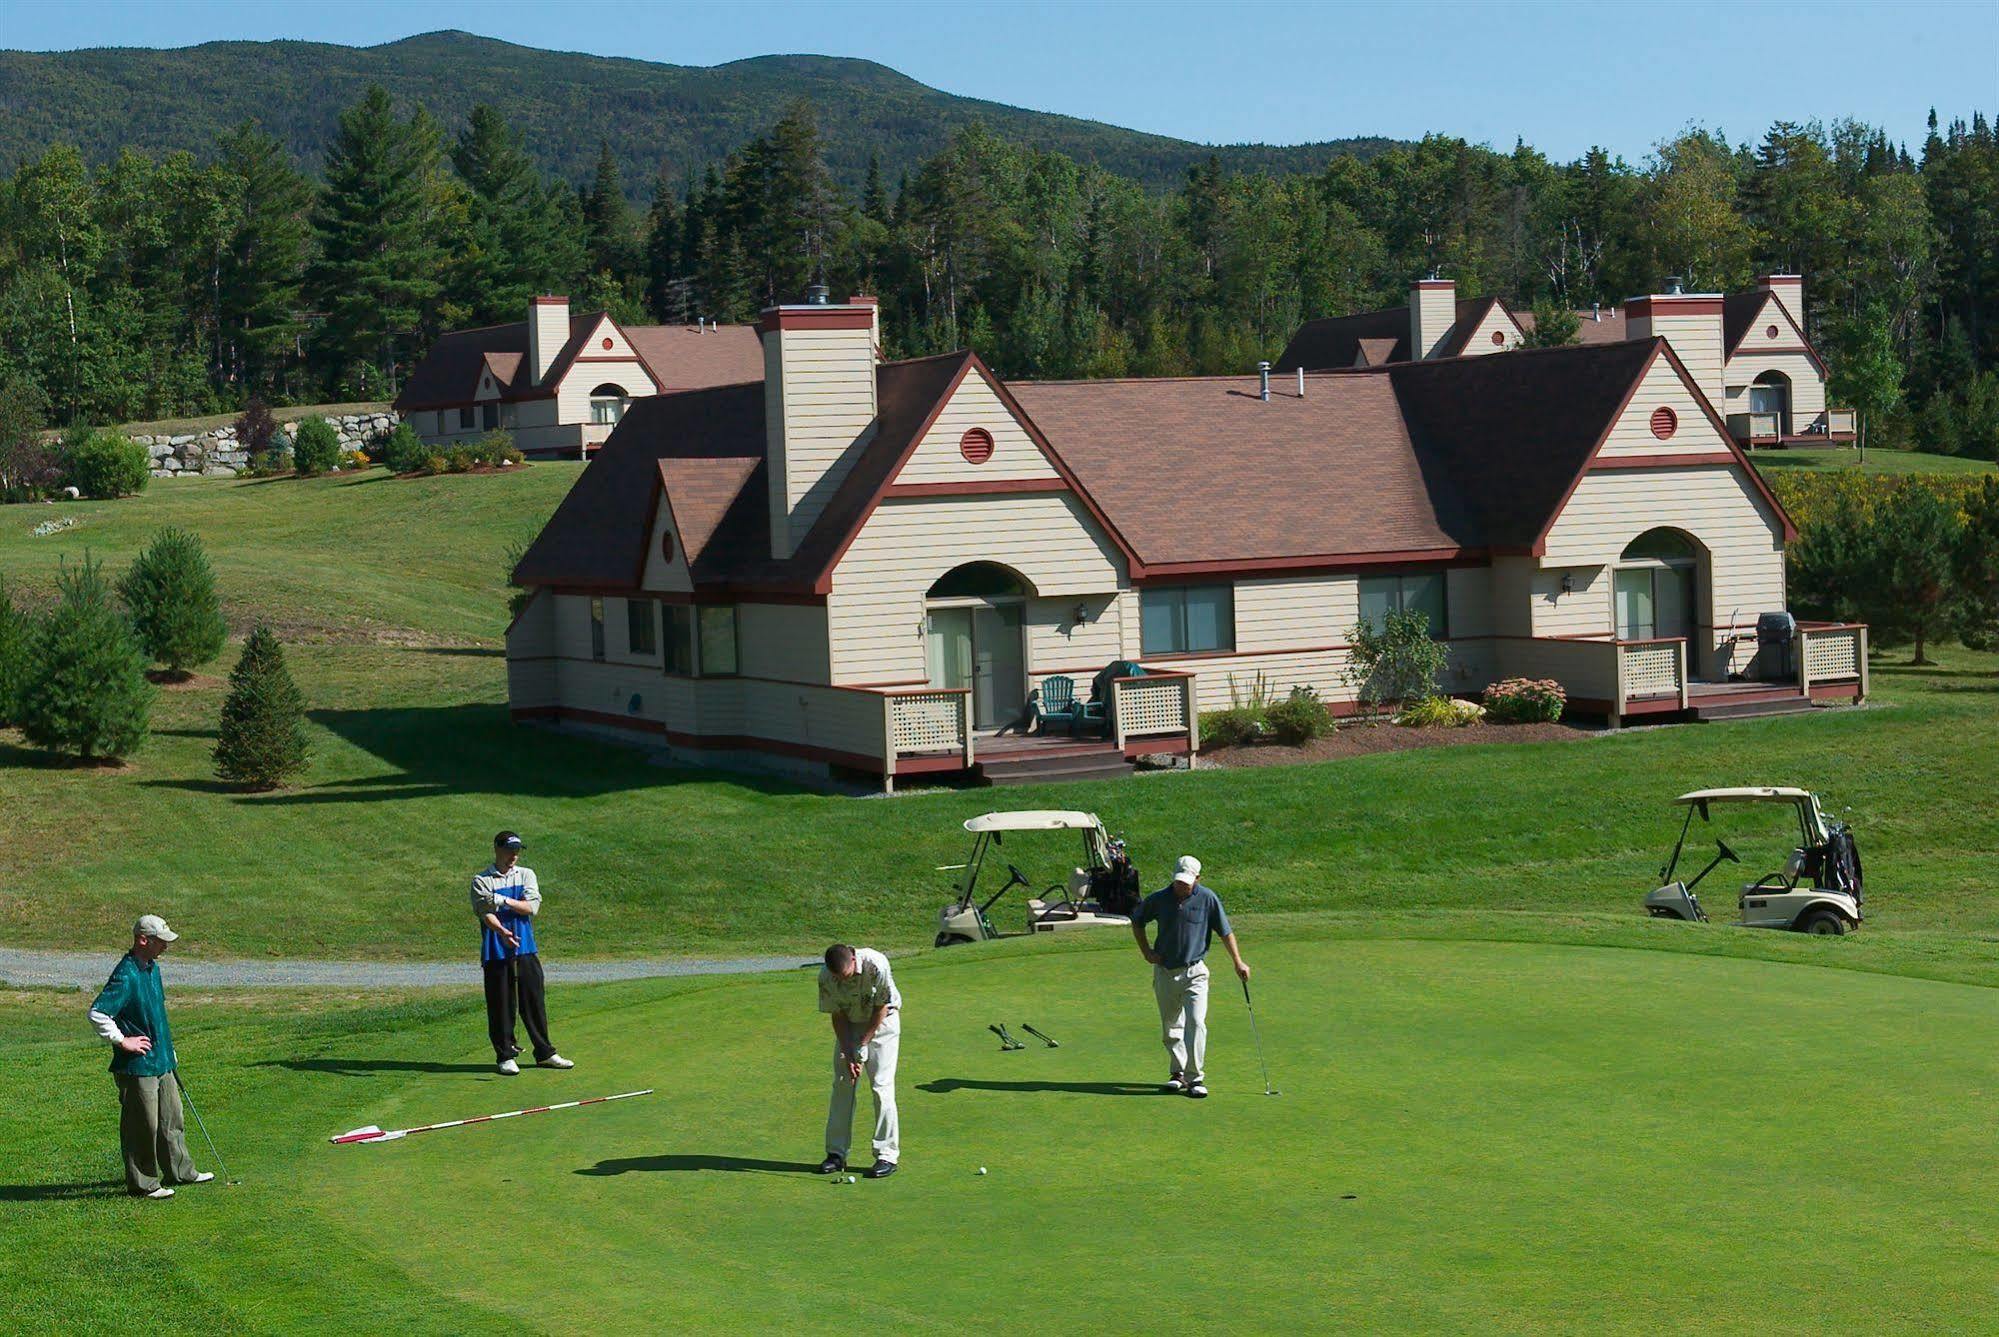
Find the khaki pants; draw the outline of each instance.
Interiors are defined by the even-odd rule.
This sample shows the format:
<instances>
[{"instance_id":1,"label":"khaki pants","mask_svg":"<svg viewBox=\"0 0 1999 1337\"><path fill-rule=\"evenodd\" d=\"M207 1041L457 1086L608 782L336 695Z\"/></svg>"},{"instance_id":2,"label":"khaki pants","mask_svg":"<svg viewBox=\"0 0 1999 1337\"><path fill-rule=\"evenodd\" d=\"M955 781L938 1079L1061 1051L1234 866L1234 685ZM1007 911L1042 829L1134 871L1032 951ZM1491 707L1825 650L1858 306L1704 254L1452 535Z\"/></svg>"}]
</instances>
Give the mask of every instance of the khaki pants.
<instances>
[{"instance_id":1,"label":"khaki pants","mask_svg":"<svg viewBox=\"0 0 1999 1337\"><path fill-rule=\"evenodd\" d=\"M128 1190L134 1194L149 1194L162 1186L163 1173L179 1183L192 1182L198 1172L185 1143L180 1087L172 1071L157 1077L114 1073L121 1105L120 1138Z\"/></svg>"},{"instance_id":2,"label":"khaki pants","mask_svg":"<svg viewBox=\"0 0 1999 1337\"><path fill-rule=\"evenodd\" d=\"M1170 1055L1172 1073L1183 1074L1190 1082L1203 1079L1207 1030L1206 1021L1209 981L1209 971L1204 962L1196 962L1186 968L1175 969L1162 965L1155 965L1153 984L1161 1019L1163 1044Z\"/></svg>"},{"instance_id":3,"label":"khaki pants","mask_svg":"<svg viewBox=\"0 0 1999 1337\"><path fill-rule=\"evenodd\" d=\"M893 1163L899 1161L899 1125L894 1086L899 1043L899 1011L890 1011L864 1050L861 1069L872 1090L875 1115L872 1143L875 1160ZM858 1085L850 1075L836 1045L833 1080L825 1140L827 1154L845 1160L849 1152Z\"/></svg>"}]
</instances>

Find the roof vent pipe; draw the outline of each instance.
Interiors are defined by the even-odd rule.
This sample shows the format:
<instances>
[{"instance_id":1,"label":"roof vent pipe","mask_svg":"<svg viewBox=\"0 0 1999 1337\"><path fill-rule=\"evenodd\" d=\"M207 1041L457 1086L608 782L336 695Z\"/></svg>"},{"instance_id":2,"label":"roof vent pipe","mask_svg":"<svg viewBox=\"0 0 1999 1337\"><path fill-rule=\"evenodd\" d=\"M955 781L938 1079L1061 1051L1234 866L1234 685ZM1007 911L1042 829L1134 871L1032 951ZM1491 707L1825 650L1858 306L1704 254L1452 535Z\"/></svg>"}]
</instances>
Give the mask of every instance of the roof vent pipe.
<instances>
[{"instance_id":1,"label":"roof vent pipe","mask_svg":"<svg viewBox=\"0 0 1999 1337\"><path fill-rule=\"evenodd\" d=\"M697 316L697 331L705 334L705 317Z\"/></svg>"},{"instance_id":2,"label":"roof vent pipe","mask_svg":"<svg viewBox=\"0 0 1999 1337\"><path fill-rule=\"evenodd\" d=\"M806 303L810 305L827 305L829 301L829 287L822 283L816 283L808 286L806 292Z\"/></svg>"},{"instance_id":3,"label":"roof vent pipe","mask_svg":"<svg viewBox=\"0 0 1999 1337\"><path fill-rule=\"evenodd\" d=\"M1683 291L1683 280L1681 276L1674 275L1666 277L1665 284L1665 295L1681 295Z\"/></svg>"},{"instance_id":4,"label":"roof vent pipe","mask_svg":"<svg viewBox=\"0 0 1999 1337\"><path fill-rule=\"evenodd\" d=\"M1267 402L1270 398L1270 372L1271 364L1267 361L1259 361L1258 366L1260 378L1260 400Z\"/></svg>"},{"instance_id":5,"label":"roof vent pipe","mask_svg":"<svg viewBox=\"0 0 1999 1337\"><path fill-rule=\"evenodd\" d=\"M1297 373L1298 398L1302 400L1305 396L1305 371L1302 365L1296 369Z\"/></svg>"},{"instance_id":6,"label":"roof vent pipe","mask_svg":"<svg viewBox=\"0 0 1999 1337\"><path fill-rule=\"evenodd\" d=\"M1600 301L1593 301L1592 308L1592 321L1600 323L1602 318L1601 313L1601 305Z\"/></svg>"}]
</instances>

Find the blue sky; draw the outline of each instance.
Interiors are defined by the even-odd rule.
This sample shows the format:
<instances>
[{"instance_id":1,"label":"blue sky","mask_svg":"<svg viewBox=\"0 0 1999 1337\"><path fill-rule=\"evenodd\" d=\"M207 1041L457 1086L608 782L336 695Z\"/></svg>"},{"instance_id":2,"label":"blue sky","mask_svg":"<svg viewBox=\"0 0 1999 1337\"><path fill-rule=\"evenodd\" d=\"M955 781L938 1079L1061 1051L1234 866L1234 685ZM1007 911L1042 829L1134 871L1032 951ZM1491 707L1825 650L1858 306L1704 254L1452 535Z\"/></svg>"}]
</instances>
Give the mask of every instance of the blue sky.
<instances>
[{"instance_id":1,"label":"blue sky","mask_svg":"<svg viewBox=\"0 0 1999 1337\"><path fill-rule=\"evenodd\" d=\"M1691 121L1752 141L1772 120L1855 116L1918 148L1931 105L1944 117L1999 110L1999 0L1904 0L1898 3L1705 2L1477 4L1455 3L1040 3L966 4L728 0L531 4L505 0L341 0L341 4L253 3L248 0L0 0L0 46L41 50L110 45L185 46L208 40L294 38L366 46L433 29L458 28L528 45L699 66L784 51L870 58L950 92L1086 117L1198 141L1291 143L1366 134L1413 138L1433 130L1509 148L1517 137L1563 159L1599 142L1634 161Z\"/></svg>"}]
</instances>

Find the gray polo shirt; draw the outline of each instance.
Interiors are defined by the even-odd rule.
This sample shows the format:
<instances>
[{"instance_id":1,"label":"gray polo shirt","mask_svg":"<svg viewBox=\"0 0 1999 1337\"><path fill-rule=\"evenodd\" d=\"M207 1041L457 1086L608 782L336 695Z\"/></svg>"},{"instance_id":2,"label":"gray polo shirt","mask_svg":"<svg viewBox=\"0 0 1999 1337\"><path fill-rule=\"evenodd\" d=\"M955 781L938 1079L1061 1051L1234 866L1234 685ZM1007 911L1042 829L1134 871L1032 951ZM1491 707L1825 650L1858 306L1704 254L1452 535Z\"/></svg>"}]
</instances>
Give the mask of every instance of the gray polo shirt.
<instances>
[{"instance_id":1,"label":"gray polo shirt","mask_svg":"<svg viewBox=\"0 0 1999 1337\"><path fill-rule=\"evenodd\" d=\"M1146 896L1133 917L1133 924L1143 925L1150 922L1158 924L1154 946L1163 967L1181 970L1203 959L1214 935L1228 936L1232 930L1224 908L1217 895L1204 885L1198 884L1183 903L1175 894L1171 886Z\"/></svg>"}]
</instances>

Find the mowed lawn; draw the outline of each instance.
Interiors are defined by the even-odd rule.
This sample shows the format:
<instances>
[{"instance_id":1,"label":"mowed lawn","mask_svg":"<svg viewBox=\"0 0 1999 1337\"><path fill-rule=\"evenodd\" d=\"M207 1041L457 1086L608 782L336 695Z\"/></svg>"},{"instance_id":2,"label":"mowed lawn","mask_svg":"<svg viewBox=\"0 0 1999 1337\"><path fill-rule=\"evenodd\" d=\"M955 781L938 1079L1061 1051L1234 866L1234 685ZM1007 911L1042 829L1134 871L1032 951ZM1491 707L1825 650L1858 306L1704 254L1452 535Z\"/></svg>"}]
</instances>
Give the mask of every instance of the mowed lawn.
<instances>
[{"instance_id":1,"label":"mowed lawn","mask_svg":"<svg viewBox=\"0 0 1999 1337\"><path fill-rule=\"evenodd\" d=\"M1856 942L1833 947L1847 963L1984 977L1999 924L1992 856L1999 847L1999 657L1950 648L1935 671L1876 663L1874 705L1789 718L1643 730L1560 743L1426 750L1320 764L1005 790L958 790L875 799L827 796L777 781L657 766L644 753L509 723L504 706L504 550L552 507L575 466L537 465L517 475L267 483L176 482L92 511L88 526L57 541L26 538L26 520L51 508L0 509L0 560L33 584L87 537L118 567L160 522L194 523L210 542L231 613L283 616L303 629L290 659L312 706L314 766L289 792L243 797L213 780L210 755L229 659L159 698L153 736L122 769L54 767L0 732L0 809L7 817L7 856L0 868L0 941L49 948L114 943L141 909L163 912L187 931L187 955L463 958L471 929L463 887L499 827L522 830L550 903L541 934L551 955L615 957L816 949L843 935L901 948L927 943L967 842L959 823L992 807L1088 807L1127 837L1146 880L1159 883L1177 853L1198 852L1238 910L1346 915L1352 933L1413 916L1440 932L1512 935L1552 914L1618 926L1635 917L1678 827L1673 794L1708 785L1806 784L1857 825L1868 869L1871 923ZM1743 881L1781 864L1790 838L1777 814L1723 827L1744 858ZM1004 853L1042 886L1061 880L1078 851L1062 839L1012 841ZM1018 900L994 907L1002 928L1021 926Z\"/></svg>"},{"instance_id":2,"label":"mowed lawn","mask_svg":"<svg viewBox=\"0 0 1999 1337\"><path fill-rule=\"evenodd\" d=\"M1863 454L1853 447L1763 449L1751 452L1750 457L1756 466L1767 474L1782 472L1860 472L1897 475L1920 474L1967 475L1992 474L1999 469L1993 462L1972 458L1912 451L1872 449Z\"/></svg>"},{"instance_id":3,"label":"mowed lawn","mask_svg":"<svg viewBox=\"0 0 1999 1337\"><path fill-rule=\"evenodd\" d=\"M482 1021L470 999L394 1005L183 1002L178 1032L183 1068L241 1186L188 1188L169 1204L134 1204L117 1192L112 1087L68 997L4 994L11 1055L0 1075L1 1202L11 1243L0 1255L0 1328L60 1333L170 1315L176 1327L214 1331L793 1330L843 1319L908 1331L1279 1331L1873 1331L1986 1327L1999 1268L1998 1156L1987 1099L1999 1081L1999 991L1962 985L1666 953L1525 944L1338 942L1305 929L1252 940L1259 1019L1279 1097L1264 1097L1239 990L1216 980L1208 1102L1155 1094L1163 1065L1144 968L1126 943L1007 942L902 963L904 1171L886 1183L835 1184L816 1175L829 1053L809 974L555 989L556 1036L580 1066L501 1080L487 1069ZM389 1127L649 1086L654 1097L368 1146L330 1147L327 1136L364 1123ZM1063 1046L1000 1054L986 1024L1033 1022Z\"/></svg>"}]
</instances>

